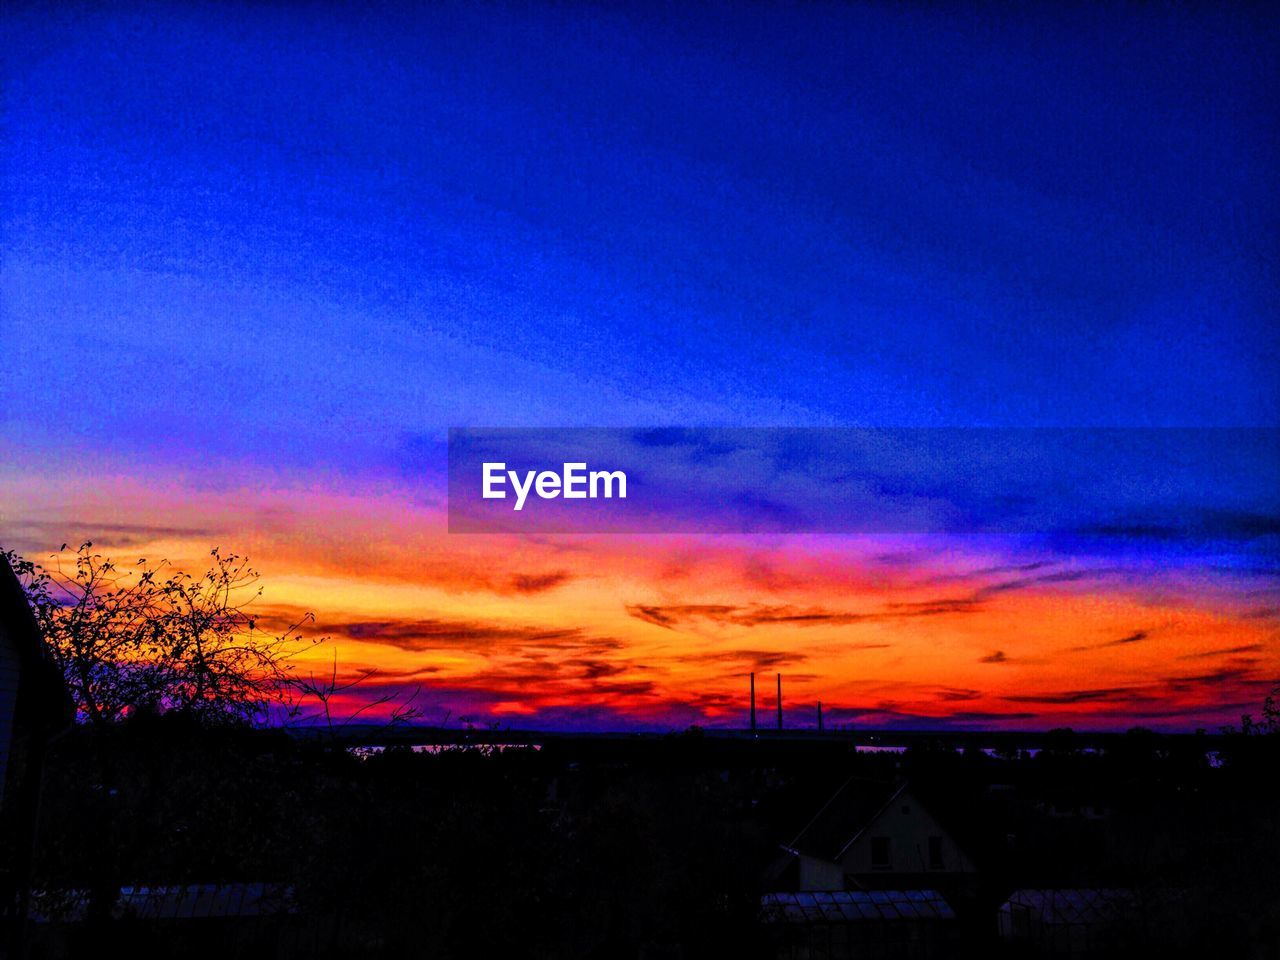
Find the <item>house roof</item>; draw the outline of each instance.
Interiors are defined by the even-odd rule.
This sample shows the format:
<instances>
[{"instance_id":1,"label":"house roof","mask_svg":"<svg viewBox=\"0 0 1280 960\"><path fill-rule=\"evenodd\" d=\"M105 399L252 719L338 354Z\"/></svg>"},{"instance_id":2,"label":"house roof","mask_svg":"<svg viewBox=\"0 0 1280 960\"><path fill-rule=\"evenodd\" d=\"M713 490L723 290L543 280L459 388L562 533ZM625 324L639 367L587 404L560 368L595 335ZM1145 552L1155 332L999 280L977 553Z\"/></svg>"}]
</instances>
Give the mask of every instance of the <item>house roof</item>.
<instances>
[{"instance_id":1,"label":"house roof","mask_svg":"<svg viewBox=\"0 0 1280 960\"><path fill-rule=\"evenodd\" d=\"M880 813L906 790L906 783L868 780L850 777L835 793L793 840L786 846L793 851L832 861L837 860L844 851Z\"/></svg>"},{"instance_id":2,"label":"house roof","mask_svg":"<svg viewBox=\"0 0 1280 960\"><path fill-rule=\"evenodd\" d=\"M24 671L33 680L47 690L47 694L39 697L38 708L55 722L63 723L70 722L74 713L74 707L68 694L60 671L52 659L40 635L39 629L22 586L6 558L0 554L0 621L15 647Z\"/></svg>"},{"instance_id":3,"label":"house roof","mask_svg":"<svg viewBox=\"0 0 1280 960\"><path fill-rule=\"evenodd\" d=\"M936 890L854 891L771 893L762 897L761 904L765 922L806 923L845 923L862 921L951 920L956 916L947 902Z\"/></svg>"}]
</instances>

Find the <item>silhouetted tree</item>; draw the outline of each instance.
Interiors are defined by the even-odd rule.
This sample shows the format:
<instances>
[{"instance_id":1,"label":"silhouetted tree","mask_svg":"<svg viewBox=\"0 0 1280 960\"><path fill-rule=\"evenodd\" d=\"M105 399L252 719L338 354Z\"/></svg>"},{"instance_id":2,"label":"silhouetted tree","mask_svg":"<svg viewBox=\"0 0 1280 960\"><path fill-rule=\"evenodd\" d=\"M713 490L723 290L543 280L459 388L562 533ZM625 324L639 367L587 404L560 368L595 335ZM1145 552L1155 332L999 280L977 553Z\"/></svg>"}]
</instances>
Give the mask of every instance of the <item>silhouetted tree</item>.
<instances>
[{"instance_id":1,"label":"silhouetted tree","mask_svg":"<svg viewBox=\"0 0 1280 960\"><path fill-rule=\"evenodd\" d=\"M391 693L377 694L344 716L338 716L334 711L335 702L345 694L361 685L376 675L376 670L368 669L350 678L344 678L339 672L337 656L335 651L331 668L328 672L299 671L288 680L300 696L300 702L294 705L290 719L295 722L316 723L332 737L367 713L389 708L385 727L401 726L422 718L422 710L416 703L421 687L404 696Z\"/></svg>"},{"instance_id":2,"label":"silhouetted tree","mask_svg":"<svg viewBox=\"0 0 1280 960\"><path fill-rule=\"evenodd\" d=\"M1277 696L1280 696L1280 686L1278 686L1265 698L1262 708L1261 720L1255 721L1250 713L1242 716L1240 732L1245 735L1280 735L1280 707L1277 703Z\"/></svg>"},{"instance_id":3,"label":"silhouetted tree","mask_svg":"<svg viewBox=\"0 0 1280 960\"><path fill-rule=\"evenodd\" d=\"M250 605L261 595L260 576L243 557L213 549L208 570L196 575L141 558L131 570L96 552L88 541L78 549L72 569L65 569L59 560L50 570L10 553L5 554L21 579L48 647L61 668L81 719L100 729L139 709L190 714L204 723L246 722L265 717L273 706L286 705L297 690L289 681L293 656L320 640L305 641L298 632L310 615L278 634L260 629Z\"/></svg>"}]
</instances>

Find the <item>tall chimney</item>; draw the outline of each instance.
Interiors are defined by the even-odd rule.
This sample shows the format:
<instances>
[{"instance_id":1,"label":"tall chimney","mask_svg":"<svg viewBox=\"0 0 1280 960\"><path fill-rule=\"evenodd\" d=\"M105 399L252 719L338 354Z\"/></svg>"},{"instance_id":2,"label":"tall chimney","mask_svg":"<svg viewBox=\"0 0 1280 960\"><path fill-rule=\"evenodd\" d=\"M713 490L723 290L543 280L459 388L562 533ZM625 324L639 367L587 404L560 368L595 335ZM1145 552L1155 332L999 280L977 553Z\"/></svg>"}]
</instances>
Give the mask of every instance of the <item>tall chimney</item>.
<instances>
[{"instance_id":1,"label":"tall chimney","mask_svg":"<svg viewBox=\"0 0 1280 960\"><path fill-rule=\"evenodd\" d=\"M817 725L819 733L823 732L823 720L822 703L819 699L817 703Z\"/></svg>"},{"instance_id":2,"label":"tall chimney","mask_svg":"<svg viewBox=\"0 0 1280 960\"><path fill-rule=\"evenodd\" d=\"M783 715L782 698L781 675L779 672L777 675L777 728L780 732L783 728Z\"/></svg>"},{"instance_id":3,"label":"tall chimney","mask_svg":"<svg viewBox=\"0 0 1280 960\"><path fill-rule=\"evenodd\" d=\"M752 733L755 734L757 729L756 702L755 691L755 672L750 673L750 728Z\"/></svg>"}]
</instances>

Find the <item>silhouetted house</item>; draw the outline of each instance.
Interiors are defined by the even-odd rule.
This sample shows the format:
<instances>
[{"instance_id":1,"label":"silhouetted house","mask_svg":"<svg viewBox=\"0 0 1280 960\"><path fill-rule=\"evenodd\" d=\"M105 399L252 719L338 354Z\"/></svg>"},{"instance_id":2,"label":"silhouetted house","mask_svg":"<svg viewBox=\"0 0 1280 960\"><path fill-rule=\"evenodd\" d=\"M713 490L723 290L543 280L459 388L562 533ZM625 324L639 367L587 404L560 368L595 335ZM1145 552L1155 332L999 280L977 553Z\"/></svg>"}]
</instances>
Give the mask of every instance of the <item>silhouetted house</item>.
<instances>
[{"instance_id":1,"label":"silhouetted house","mask_svg":"<svg viewBox=\"0 0 1280 960\"><path fill-rule=\"evenodd\" d=\"M941 881L973 874L976 868L953 837L904 784L851 779L845 782L792 841L783 847L791 861L783 866L786 886L803 891L888 888L937 887Z\"/></svg>"},{"instance_id":2,"label":"silhouetted house","mask_svg":"<svg viewBox=\"0 0 1280 960\"><path fill-rule=\"evenodd\" d=\"M778 960L808 960L812 958L875 960L886 958L921 960L952 955L957 933L954 913L944 898L934 890L770 893L761 900L761 918Z\"/></svg>"},{"instance_id":3,"label":"silhouetted house","mask_svg":"<svg viewBox=\"0 0 1280 960\"><path fill-rule=\"evenodd\" d=\"M59 671L48 656L21 585L6 559L0 556L0 787L0 893L6 906L10 904L15 883L19 882L27 859L44 748L50 736L73 721L73 709Z\"/></svg>"}]
</instances>

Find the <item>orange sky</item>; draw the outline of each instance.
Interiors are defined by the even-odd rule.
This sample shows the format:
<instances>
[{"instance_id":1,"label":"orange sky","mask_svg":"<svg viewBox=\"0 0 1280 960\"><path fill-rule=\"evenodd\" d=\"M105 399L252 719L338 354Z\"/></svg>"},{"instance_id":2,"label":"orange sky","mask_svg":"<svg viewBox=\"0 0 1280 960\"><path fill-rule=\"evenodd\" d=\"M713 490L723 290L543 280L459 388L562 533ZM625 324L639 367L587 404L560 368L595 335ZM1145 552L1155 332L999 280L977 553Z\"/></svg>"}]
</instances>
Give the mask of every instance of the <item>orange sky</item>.
<instances>
[{"instance_id":1,"label":"orange sky","mask_svg":"<svg viewBox=\"0 0 1280 960\"><path fill-rule=\"evenodd\" d=\"M310 483L144 483L98 464L94 483L65 470L40 474L12 469L0 476L4 544L43 560L61 543L89 538L118 560L167 558L179 565L197 565L212 544L248 555L264 575L263 621L282 624L309 610L317 615L313 633L330 636L299 669L337 664L347 675L373 669L359 696L419 689L425 722L445 718L535 726L602 728L745 725L748 672L760 672L761 709L772 709L773 672L783 673L788 725L812 726L821 699L829 724L1124 727L1211 728L1257 708L1280 670L1275 587L1265 580L1213 572L1215 557L1173 566L1133 558L1060 555L999 539L925 537L505 536L448 535L439 503L387 484L333 494L320 479Z\"/></svg>"}]
</instances>

